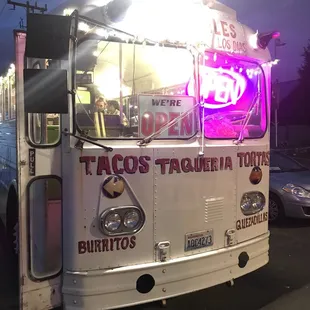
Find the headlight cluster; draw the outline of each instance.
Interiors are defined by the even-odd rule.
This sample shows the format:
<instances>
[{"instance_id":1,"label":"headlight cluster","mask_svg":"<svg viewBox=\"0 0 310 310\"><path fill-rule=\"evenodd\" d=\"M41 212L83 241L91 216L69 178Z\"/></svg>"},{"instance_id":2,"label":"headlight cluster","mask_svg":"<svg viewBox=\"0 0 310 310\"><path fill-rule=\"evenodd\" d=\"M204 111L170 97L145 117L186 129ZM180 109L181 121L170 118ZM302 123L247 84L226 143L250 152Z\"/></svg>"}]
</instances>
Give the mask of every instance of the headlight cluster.
<instances>
[{"instance_id":1,"label":"headlight cluster","mask_svg":"<svg viewBox=\"0 0 310 310\"><path fill-rule=\"evenodd\" d=\"M244 215L252 215L257 213L261 211L264 207L266 203L266 199L262 192L253 191L255 192L250 192L244 193L241 199L241 202L240 206L242 211Z\"/></svg>"},{"instance_id":2,"label":"headlight cluster","mask_svg":"<svg viewBox=\"0 0 310 310\"><path fill-rule=\"evenodd\" d=\"M294 184L288 184L283 187L283 189L284 191L293 195L299 198L310 198L310 192L299 186L295 186Z\"/></svg>"},{"instance_id":3,"label":"headlight cluster","mask_svg":"<svg viewBox=\"0 0 310 310\"><path fill-rule=\"evenodd\" d=\"M100 217L100 228L104 234L109 235L115 235L130 234L138 232L143 226L145 221L145 217L143 212L140 208L133 206L123 206L121 207L116 207L108 209L103 212Z\"/></svg>"}]
</instances>

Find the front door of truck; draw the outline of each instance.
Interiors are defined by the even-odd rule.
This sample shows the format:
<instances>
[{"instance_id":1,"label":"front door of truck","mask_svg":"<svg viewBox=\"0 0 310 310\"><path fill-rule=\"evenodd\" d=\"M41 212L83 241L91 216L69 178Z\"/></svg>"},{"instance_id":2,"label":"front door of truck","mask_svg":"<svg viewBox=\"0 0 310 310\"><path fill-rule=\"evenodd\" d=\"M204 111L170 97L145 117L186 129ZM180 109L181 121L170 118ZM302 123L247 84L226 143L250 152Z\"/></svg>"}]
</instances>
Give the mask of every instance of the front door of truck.
<instances>
[{"instance_id":1,"label":"front door of truck","mask_svg":"<svg viewBox=\"0 0 310 310\"><path fill-rule=\"evenodd\" d=\"M16 66L17 119L17 149L19 210L18 215L18 235L17 239L19 262L20 300L20 310L32 309L41 310L54 308L62 304L61 285L62 259L62 222L61 135L61 113L66 114L68 108L67 71L60 69L62 62L57 58L50 66L49 56L44 55L47 42L41 42L44 47L41 49L37 41L34 45L33 39L45 40L44 36L37 34L39 27L33 27L36 21L44 29L43 33L46 34L46 29L52 29L50 40L55 43L55 38L58 38L54 31L60 25L54 27L48 24L52 22L48 15L46 20L41 15L30 21L28 15L28 33L15 32ZM61 101L65 111L58 111L59 101ZM40 58L32 58L37 52ZM58 93L62 93L62 100L58 100L60 98ZM54 86L61 80L60 86ZM35 105L29 108L29 102ZM69 26L68 31L67 37L69 42ZM71 20L65 24L68 26ZM30 38L32 28L32 40Z\"/></svg>"},{"instance_id":2,"label":"front door of truck","mask_svg":"<svg viewBox=\"0 0 310 310\"><path fill-rule=\"evenodd\" d=\"M18 199L19 203L18 220L16 227L18 237L15 241L18 249L17 254L19 258L20 309L51 309L61 304L61 279L60 275L62 267L62 230L61 225L62 219L61 154L60 114L24 113L24 84L23 73L24 67L35 69L46 69L46 63L44 59L25 58L26 33L16 32L15 37L16 62L17 124L17 133Z\"/></svg>"}]
</instances>

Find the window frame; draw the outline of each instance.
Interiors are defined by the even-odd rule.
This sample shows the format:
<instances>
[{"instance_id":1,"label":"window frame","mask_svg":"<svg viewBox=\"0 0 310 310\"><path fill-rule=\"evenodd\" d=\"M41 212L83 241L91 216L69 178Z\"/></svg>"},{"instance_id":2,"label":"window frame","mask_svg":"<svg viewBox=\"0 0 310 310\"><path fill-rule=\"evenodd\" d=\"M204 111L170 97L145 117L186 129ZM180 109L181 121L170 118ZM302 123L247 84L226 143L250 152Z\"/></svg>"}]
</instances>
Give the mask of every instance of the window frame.
<instances>
[{"instance_id":1,"label":"window frame","mask_svg":"<svg viewBox=\"0 0 310 310\"><path fill-rule=\"evenodd\" d=\"M262 139L265 137L269 127L269 118L268 107L269 109L268 102L267 90L266 75L264 69L261 64L256 61L249 60L247 59L245 60L239 57L237 57L231 56L231 59L241 60L241 61L255 65L259 68L260 68L262 77L261 78L263 83L262 88L262 92L261 97L264 102L265 115L266 119L266 124L265 129L261 135L256 137L244 137L244 140L253 140ZM202 133L204 136L204 138L209 140L216 141L224 141L238 139L238 137L231 137L213 138L207 137L206 133ZM202 120L201 122L201 127L202 125ZM263 112L261 115L263 116ZM220 54L222 53L217 53ZM201 115L200 118L201 120Z\"/></svg>"},{"instance_id":2,"label":"window frame","mask_svg":"<svg viewBox=\"0 0 310 310\"><path fill-rule=\"evenodd\" d=\"M31 124L32 123L28 120L32 117L37 114L42 115L46 117L47 115L48 114L36 113L25 113L24 117L25 135L26 141L31 147L41 149L55 148L61 145L62 139L62 117L60 113L59 116L59 135L58 139L55 143L47 144L43 144L35 143L29 133L30 133L32 129L30 128ZM41 62L45 60L42 59L34 61L32 68L36 69L40 69L41 67Z\"/></svg>"},{"instance_id":3,"label":"window frame","mask_svg":"<svg viewBox=\"0 0 310 310\"><path fill-rule=\"evenodd\" d=\"M63 197L62 178L56 175L44 175L32 178L28 183L26 187L26 210L27 232L27 249L28 263L27 270L28 276L32 281L37 282L43 282L57 277L62 274L63 270L63 241L62 239L63 229L62 225L63 221ZM33 275L31 267L33 259L31 257L31 231L30 229L31 225L30 218L31 214L30 210L30 189L32 184L39 180L47 180L49 179L53 179L58 181L60 185L61 197L60 201L61 201L61 230L60 235L61 233L61 266L58 272L48 276L40 278L38 278Z\"/></svg>"},{"instance_id":4,"label":"window frame","mask_svg":"<svg viewBox=\"0 0 310 310\"><path fill-rule=\"evenodd\" d=\"M88 139L92 141L139 141L145 137L106 137L104 138L91 136L85 133L80 127L77 121L76 113L77 115L76 106L76 101L74 104L74 109L72 110L73 114L73 123L76 129L79 134L84 136ZM196 115L195 120L197 124L196 125L197 128L195 132L191 137L182 138L164 138L158 137L153 140L160 141L189 141L198 136L201 131L201 125L199 111L198 107L193 111ZM108 39L102 38L98 39L98 36L94 34L87 34L79 39L77 43L77 52L80 45L89 40L95 40L99 41L115 43L124 44L138 44L131 42L125 42L121 40L116 37ZM176 46L167 44L164 48L176 48ZM194 59L194 55L189 52L193 58L193 75L195 70ZM147 46L151 46L156 47L156 43L152 44L146 43ZM194 99L194 106L196 103L196 98L191 96L184 96L186 97L190 97ZM186 47L179 46L179 49L187 50ZM77 75L77 71L73 73ZM138 45L142 45L140 42ZM80 85L84 88L85 86ZM139 94L135 94L136 96Z\"/></svg>"}]
</instances>

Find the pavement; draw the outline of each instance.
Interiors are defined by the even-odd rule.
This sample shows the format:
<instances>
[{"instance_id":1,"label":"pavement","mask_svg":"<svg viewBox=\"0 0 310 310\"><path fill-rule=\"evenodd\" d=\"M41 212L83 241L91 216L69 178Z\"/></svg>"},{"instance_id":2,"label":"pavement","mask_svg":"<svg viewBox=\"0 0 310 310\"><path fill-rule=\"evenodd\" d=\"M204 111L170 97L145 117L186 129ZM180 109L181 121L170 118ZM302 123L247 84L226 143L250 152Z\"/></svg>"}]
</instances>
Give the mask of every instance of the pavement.
<instances>
[{"instance_id":1,"label":"pavement","mask_svg":"<svg viewBox=\"0 0 310 310\"><path fill-rule=\"evenodd\" d=\"M263 310L280 310L278 309L285 310L309 310L310 308L310 282L309 284L282 297L278 299L274 302L260 309Z\"/></svg>"}]
</instances>

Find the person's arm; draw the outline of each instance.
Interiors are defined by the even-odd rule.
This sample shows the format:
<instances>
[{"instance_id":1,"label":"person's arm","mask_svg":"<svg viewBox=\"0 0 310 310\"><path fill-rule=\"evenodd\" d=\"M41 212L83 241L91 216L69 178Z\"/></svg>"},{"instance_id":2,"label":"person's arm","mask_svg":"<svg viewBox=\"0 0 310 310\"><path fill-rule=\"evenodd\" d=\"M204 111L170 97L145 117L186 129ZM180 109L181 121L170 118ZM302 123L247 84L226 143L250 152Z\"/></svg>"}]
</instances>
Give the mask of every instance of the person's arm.
<instances>
[{"instance_id":1,"label":"person's arm","mask_svg":"<svg viewBox=\"0 0 310 310\"><path fill-rule=\"evenodd\" d=\"M129 122L125 114L123 112L123 121L122 119L123 124L125 127L129 127Z\"/></svg>"}]
</instances>

